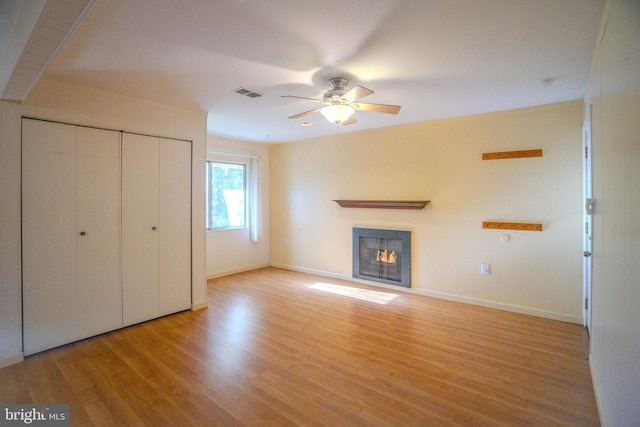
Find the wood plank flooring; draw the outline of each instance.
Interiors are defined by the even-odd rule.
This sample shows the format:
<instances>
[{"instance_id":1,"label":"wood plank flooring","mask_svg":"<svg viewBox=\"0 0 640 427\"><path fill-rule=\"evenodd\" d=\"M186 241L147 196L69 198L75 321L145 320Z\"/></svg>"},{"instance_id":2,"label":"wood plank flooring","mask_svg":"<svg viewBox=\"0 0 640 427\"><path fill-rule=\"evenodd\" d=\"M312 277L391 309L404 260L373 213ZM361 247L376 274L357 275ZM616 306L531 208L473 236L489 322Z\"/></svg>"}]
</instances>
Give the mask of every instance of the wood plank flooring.
<instances>
[{"instance_id":1,"label":"wood plank flooring","mask_svg":"<svg viewBox=\"0 0 640 427\"><path fill-rule=\"evenodd\" d=\"M0 369L0 403L70 403L71 426L113 425L150 426L430 426L449 425L472 426L592 426L600 425L588 366L586 336L582 326L494 310L274 268L268 268L210 280L208 286L209 309L179 313L34 355L15 365ZM378 303L391 293L398 295L387 304ZM345 291L350 296L333 293Z\"/></svg>"}]
</instances>

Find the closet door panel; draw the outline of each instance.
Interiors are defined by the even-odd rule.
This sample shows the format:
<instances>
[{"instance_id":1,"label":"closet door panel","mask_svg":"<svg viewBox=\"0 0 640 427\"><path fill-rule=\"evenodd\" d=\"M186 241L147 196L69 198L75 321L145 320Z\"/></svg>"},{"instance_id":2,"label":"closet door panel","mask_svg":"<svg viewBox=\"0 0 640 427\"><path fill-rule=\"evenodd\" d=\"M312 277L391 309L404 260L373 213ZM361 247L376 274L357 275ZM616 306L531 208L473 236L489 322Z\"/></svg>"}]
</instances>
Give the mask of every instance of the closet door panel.
<instances>
[{"instance_id":1,"label":"closet door panel","mask_svg":"<svg viewBox=\"0 0 640 427\"><path fill-rule=\"evenodd\" d=\"M22 228L24 351L27 355L74 341L77 335L76 294L76 259L75 198L76 194L75 181L76 130L74 126L24 119L22 141Z\"/></svg>"},{"instance_id":2,"label":"closet door panel","mask_svg":"<svg viewBox=\"0 0 640 427\"><path fill-rule=\"evenodd\" d=\"M84 338L122 327L122 301L120 236L121 208L120 132L79 127L77 131L77 226L75 235L77 239L78 327L78 339Z\"/></svg>"},{"instance_id":3,"label":"closet door panel","mask_svg":"<svg viewBox=\"0 0 640 427\"><path fill-rule=\"evenodd\" d=\"M159 138L138 135L124 134L122 148L122 216L123 238L122 242L123 256L123 315L124 325L129 325L154 318L159 315L158 264L158 241L159 231L158 214L159 164Z\"/></svg>"},{"instance_id":4,"label":"closet door panel","mask_svg":"<svg viewBox=\"0 0 640 427\"><path fill-rule=\"evenodd\" d=\"M160 314L165 315L190 308L191 302L191 143L184 141L160 139L160 185L159 210L160 220L159 265L160 271L159 278Z\"/></svg>"}]
</instances>

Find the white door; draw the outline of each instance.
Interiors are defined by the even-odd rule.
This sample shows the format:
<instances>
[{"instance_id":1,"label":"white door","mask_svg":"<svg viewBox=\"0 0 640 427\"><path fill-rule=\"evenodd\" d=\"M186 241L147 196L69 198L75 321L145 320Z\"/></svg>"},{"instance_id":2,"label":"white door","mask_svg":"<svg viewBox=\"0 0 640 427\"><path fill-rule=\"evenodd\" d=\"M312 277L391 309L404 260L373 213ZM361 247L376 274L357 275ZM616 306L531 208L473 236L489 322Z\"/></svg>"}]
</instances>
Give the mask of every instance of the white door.
<instances>
[{"instance_id":1,"label":"white door","mask_svg":"<svg viewBox=\"0 0 640 427\"><path fill-rule=\"evenodd\" d=\"M159 191L159 138L129 134L124 134L122 148L122 217L123 237L122 241L123 259L123 318L125 326L151 319L159 316L159 222L158 213Z\"/></svg>"},{"instance_id":2,"label":"white door","mask_svg":"<svg viewBox=\"0 0 640 427\"><path fill-rule=\"evenodd\" d=\"M190 308L191 302L191 146L189 142L167 139L160 139L160 167L159 220L160 258L159 263L160 315L165 315Z\"/></svg>"},{"instance_id":3,"label":"white door","mask_svg":"<svg viewBox=\"0 0 640 427\"><path fill-rule=\"evenodd\" d=\"M77 222L76 234L77 242L77 282L78 340L122 327L122 302L120 234L121 208L120 132L78 127L77 132L76 182Z\"/></svg>"},{"instance_id":4,"label":"white door","mask_svg":"<svg viewBox=\"0 0 640 427\"><path fill-rule=\"evenodd\" d=\"M77 335L76 285L76 179L75 175L76 159L76 127L24 119L22 133L22 237L24 354L31 354L74 341Z\"/></svg>"},{"instance_id":5,"label":"white door","mask_svg":"<svg viewBox=\"0 0 640 427\"><path fill-rule=\"evenodd\" d=\"M124 134L123 143L122 177L123 181L123 310L124 324L129 325L190 308L191 301L191 146L189 142L138 135Z\"/></svg>"},{"instance_id":6,"label":"white door","mask_svg":"<svg viewBox=\"0 0 640 427\"><path fill-rule=\"evenodd\" d=\"M23 119L22 157L23 277L24 354L30 354L122 327L122 308L120 262L120 138L118 132L92 129L29 119Z\"/></svg>"},{"instance_id":7,"label":"white door","mask_svg":"<svg viewBox=\"0 0 640 427\"><path fill-rule=\"evenodd\" d=\"M592 250L593 222L592 218L595 210L595 201L592 195L592 149L591 145L592 135L591 122L592 106L588 103L585 107L585 116L583 134L583 187L584 199L583 214L584 224L583 253L583 320L585 328L591 331L591 296L592 274Z\"/></svg>"}]
</instances>

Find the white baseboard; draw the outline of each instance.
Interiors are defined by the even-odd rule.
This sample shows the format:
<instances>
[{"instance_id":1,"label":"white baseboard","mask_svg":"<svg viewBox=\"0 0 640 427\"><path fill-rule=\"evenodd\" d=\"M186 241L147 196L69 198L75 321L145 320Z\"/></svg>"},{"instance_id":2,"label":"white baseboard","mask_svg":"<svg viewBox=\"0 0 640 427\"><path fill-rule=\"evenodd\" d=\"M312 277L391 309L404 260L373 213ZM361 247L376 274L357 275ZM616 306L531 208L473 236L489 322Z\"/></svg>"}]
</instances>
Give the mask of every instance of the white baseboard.
<instances>
[{"instance_id":1,"label":"white baseboard","mask_svg":"<svg viewBox=\"0 0 640 427\"><path fill-rule=\"evenodd\" d=\"M262 268L268 267L271 265L267 264L261 264L259 265L258 265L242 268L241 269L229 270L212 274L207 276L206 278L207 280L219 277L250 271Z\"/></svg>"},{"instance_id":2,"label":"white baseboard","mask_svg":"<svg viewBox=\"0 0 640 427\"><path fill-rule=\"evenodd\" d=\"M19 352L19 353L9 356L4 357L0 357L0 368L6 367L14 364L22 362L24 360L24 356L23 352Z\"/></svg>"},{"instance_id":3,"label":"white baseboard","mask_svg":"<svg viewBox=\"0 0 640 427\"><path fill-rule=\"evenodd\" d=\"M371 285L402 292L409 292L424 295L431 297L480 306L506 311L529 315L572 323L583 325L582 317L578 317L550 311L527 307L468 297L426 290L418 288L408 288L359 279L354 279L353 277L324 271L282 264L272 263L270 266L291 270L343 280Z\"/></svg>"},{"instance_id":4,"label":"white baseboard","mask_svg":"<svg viewBox=\"0 0 640 427\"><path fill-rule=\"evenodd\" d=\"M595 366L596 363L591 352L590 351L589 358L589 364L593 387L596 400L597 408L599 416L601 427L608 427L608 424L603 404L602 397L599 392L600 389L599 384L597 373Z\"/></svg>"},{"instance_id":5,"label":"white baseboard","mask_svg":"<svg viewBox=\"0 0 640 427\"><path fill-rule=\"evenodd\" d=\"M582 325L583 323L582 318L565 314L539 309L511 304L504 303L456 295L420 289L415 289L416 293L436 298L476 305L500 310L524 314Z\"/></svg>"},{"instance_id":6,"label":"white baseboard","mask_svg":"<svg viewBox=\"0 0 640 427\"><path fill-rule=\"evenodd\" d=\"M191 306L191 311L195 311L203 309L208 307L208 302L206 301L200 301L202 302L192 303Z\"/></svg>"},{"instance_id":7,"label":"white baseboard","mask_svg":"<svg viewBox=\"0 0 640 427\"><path fill-rule=\"evenodd\" d=\"M350 276L343 275L326 271L300 267L290 265L274 263L271 263L270 266L274 267L295 271L327 277L342 280L353 281L353 278Z\"/></svg>"}]
</instances>

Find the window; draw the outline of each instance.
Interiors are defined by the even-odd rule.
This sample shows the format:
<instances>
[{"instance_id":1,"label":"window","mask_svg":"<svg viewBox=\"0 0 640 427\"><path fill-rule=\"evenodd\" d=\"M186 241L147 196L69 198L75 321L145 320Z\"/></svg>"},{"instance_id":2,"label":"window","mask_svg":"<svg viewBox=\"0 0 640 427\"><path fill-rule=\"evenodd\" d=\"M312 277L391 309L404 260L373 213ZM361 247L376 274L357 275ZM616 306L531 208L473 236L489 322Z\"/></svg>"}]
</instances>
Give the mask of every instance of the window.
<instances>
[{"instance_id":1,"label":"window","mask_svg":"<svg viewBox=\"0 0 640 427\"><path fill-rule=\"evenodd\" d=\"M207 161L206 174L206 222L207 230L239 228L245 228L247 224L247 210L246 165L242 164Z\"/></svg>"}]
</instances>

